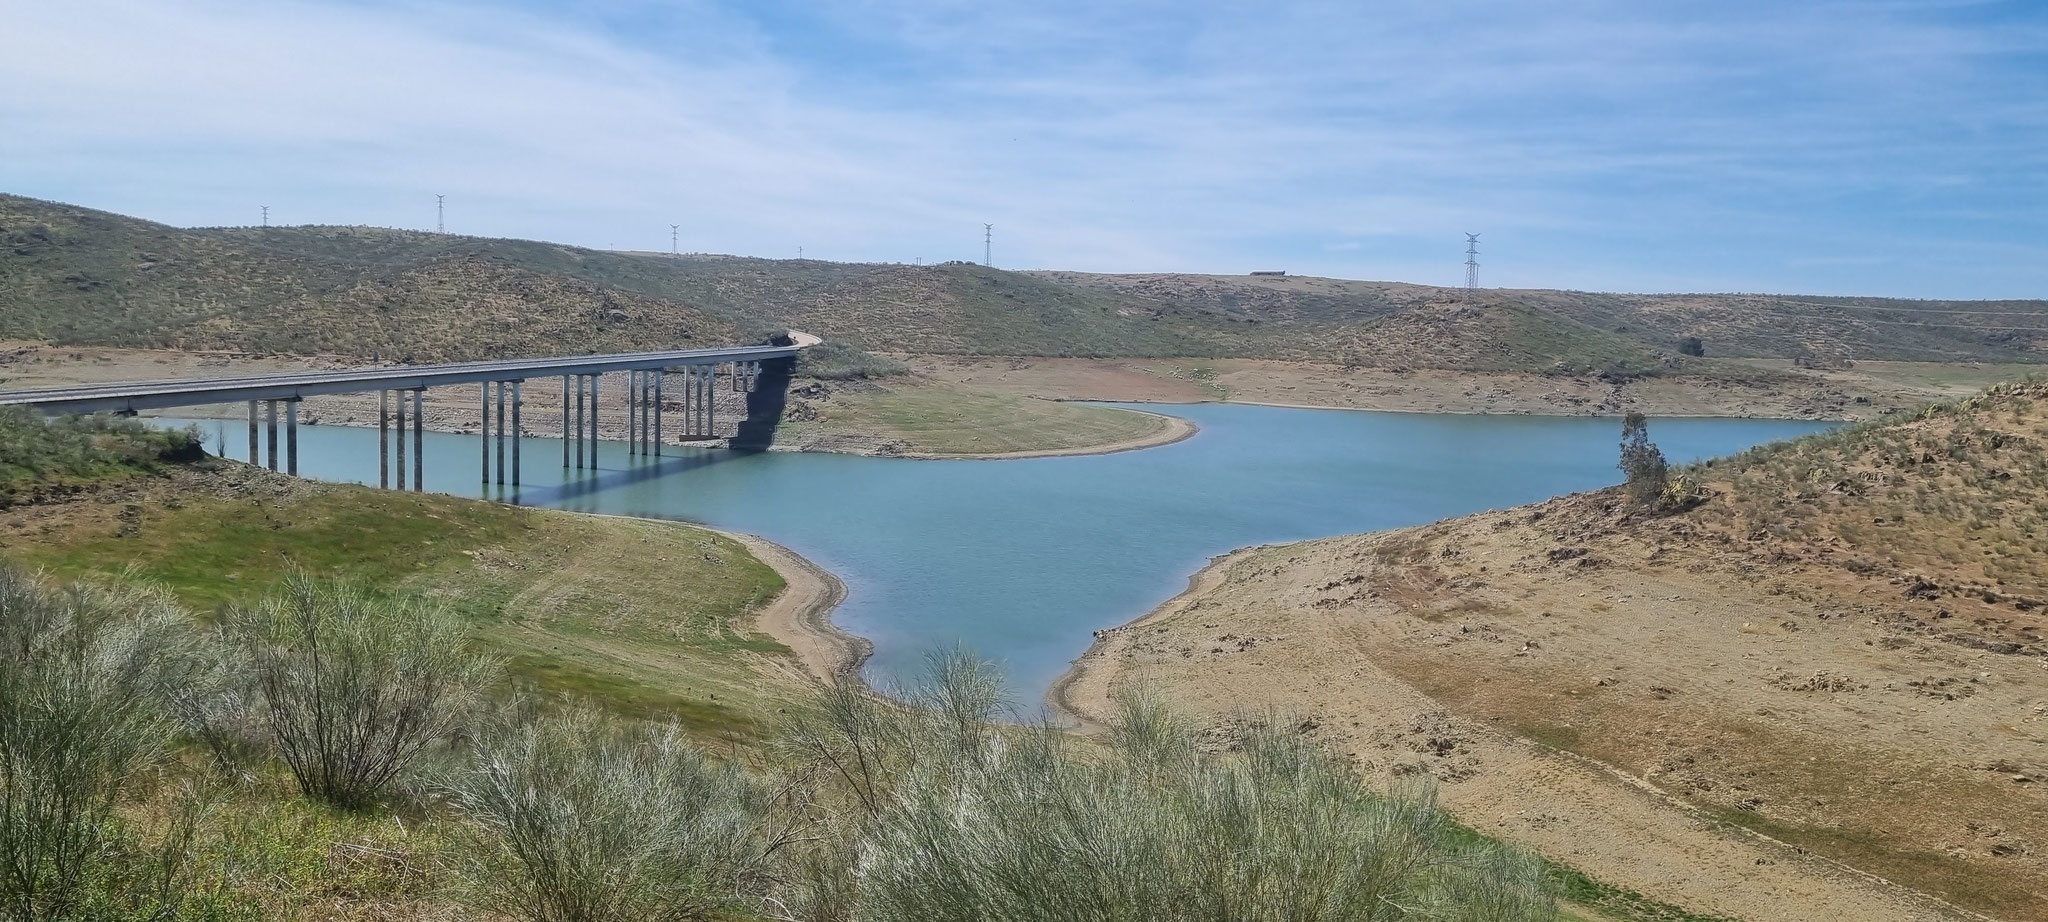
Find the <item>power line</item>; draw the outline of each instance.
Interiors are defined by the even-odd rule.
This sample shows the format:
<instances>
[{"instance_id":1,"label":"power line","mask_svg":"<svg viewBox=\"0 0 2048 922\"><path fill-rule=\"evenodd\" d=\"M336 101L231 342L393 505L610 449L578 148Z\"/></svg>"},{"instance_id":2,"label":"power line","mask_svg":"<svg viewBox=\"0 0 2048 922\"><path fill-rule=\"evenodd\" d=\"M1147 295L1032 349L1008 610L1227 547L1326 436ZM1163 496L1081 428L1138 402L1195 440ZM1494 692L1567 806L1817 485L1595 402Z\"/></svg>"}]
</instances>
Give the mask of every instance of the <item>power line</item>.
<instances>
[{"instance_id":1,"label":"power line","mask_svg":"<svg viewBox=\"0 0 2048 922\"><path fill-rule=\"evenodd\" d=\"M1466 270L1465 287L1468 293L1476 291L1479 264L1475 258L1478 254L1477 245L1480 234L1467 232L1468 248L1466 252L1468 257L1465 263Z\"/></svg>"}]
</instances>

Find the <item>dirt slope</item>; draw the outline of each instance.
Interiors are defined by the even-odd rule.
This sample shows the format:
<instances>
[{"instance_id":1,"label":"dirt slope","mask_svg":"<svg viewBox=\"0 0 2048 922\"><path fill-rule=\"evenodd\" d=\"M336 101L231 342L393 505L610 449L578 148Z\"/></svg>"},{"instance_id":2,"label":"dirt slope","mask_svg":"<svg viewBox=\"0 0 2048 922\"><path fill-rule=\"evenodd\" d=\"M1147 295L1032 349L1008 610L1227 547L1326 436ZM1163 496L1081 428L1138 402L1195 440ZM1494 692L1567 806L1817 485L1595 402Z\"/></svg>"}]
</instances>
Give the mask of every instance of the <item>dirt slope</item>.
<instances>
[{"instance_id":1,"label":"dirt slope","mask_svg":"<svg viewBox=\"0 0 2048 922\"><path fill-rule=\"evenodd\" d=\"M1924 895L2000 919L2048 919L2048 535L2040 519L2048 510L2048 384L2010 386L1900 422L1870 425L1748 453L1695 471L1712 496L1682 514L1646 516L1609 490L1412 529L1238 552L1205 572L1192 594L1100 642L1060 694L1072 709L1095 712L1112 689L1142 684L1215 715L1280 706L1377 770L1441 778L1445 800L1471 823L1533 846L1599 877L1700 911L1752 919L1930 919L1961 915Z\"/></svg>"}]
</instances>

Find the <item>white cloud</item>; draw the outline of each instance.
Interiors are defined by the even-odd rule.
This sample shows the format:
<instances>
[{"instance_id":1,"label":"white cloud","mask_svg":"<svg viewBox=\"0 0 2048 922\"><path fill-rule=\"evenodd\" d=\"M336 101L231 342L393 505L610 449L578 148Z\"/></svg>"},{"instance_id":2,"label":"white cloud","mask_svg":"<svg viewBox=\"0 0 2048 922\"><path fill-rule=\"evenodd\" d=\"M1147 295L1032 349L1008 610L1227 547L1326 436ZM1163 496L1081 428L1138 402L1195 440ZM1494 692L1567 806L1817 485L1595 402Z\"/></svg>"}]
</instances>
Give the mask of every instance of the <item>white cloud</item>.
<instances>
[{"instance_id":1,"label":"white cloud","mask_svg":"<svg viewBox=\"0 0 2048 922\"><path fill-rule=\"evenodd\" d=\"M1524 4L1037 4L866 2L832 6L793 27L746 7L619 1L542 12L467 4L386 6L311 0L0 0L0 138L0 186L183 223L244 223L265 203L282 222L429 224L433 192L450 195L451 229L640 248L665 247L668 223L683 222L690 248L848 259L975 258L981 221L997 223L999 263L1104 270L1216 269L1285 262L1302 270L1437 280L1456 273L1464 230L1486 230L1501 249L1501 284L1675 288L1678 281L1801 287L1800 264L1782 251L1806 233L1841 233L1889 250L1869 290L1929 290L1911 271L1919 234L1979 234L1975 215L2024 220L2046 191L2040 175L2042 77L2016 79L1996 61L2048 47L2041 24L1987 30L1945 25L1919 4L1809 4L1652 14L1620 0ZM1932 283L1959 292L2040 284L2040 275L1944 264ZM1946 222L1916 230L1917 208ZM1991 200L1983 186L2015 175Z\"/></svg>"}]
</instances>

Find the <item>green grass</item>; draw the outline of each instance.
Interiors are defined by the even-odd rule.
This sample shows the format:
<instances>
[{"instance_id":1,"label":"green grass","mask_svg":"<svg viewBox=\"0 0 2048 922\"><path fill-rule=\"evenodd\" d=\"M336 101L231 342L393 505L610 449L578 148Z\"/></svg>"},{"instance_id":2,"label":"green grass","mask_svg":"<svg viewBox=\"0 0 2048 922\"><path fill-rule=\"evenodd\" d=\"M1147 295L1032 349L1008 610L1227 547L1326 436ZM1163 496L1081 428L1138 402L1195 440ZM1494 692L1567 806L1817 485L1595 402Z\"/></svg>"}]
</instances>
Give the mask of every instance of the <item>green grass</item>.
<instances>
[{"instance_id":1,"label":"green grass","mask_svg":"<svg viewBox=\"0 0 2048 922\"><path fill-rule=\"evenodd\" d=\"M1088 448L1148 437L1162 432L1170 424L1156 416L1119 409L1009 395L981 393L949 387L893 386L886 389L840 393L821 408L822 422L832 429L899 440L913 452L964 455Z\"/></svg>"},{"instance_id":2,"label":"green grass","mask_svg":"<svg viewBox=\"0 0 2048 922\"><path fill-rule=\"evenodd\" d=\"M8 540L2 553L68 578L132 569L137 576L160 583L199 613L263 592L291 567L360 581L375 591L424 593L471 619L481 644L509 658L511 675L552 696L587 696L614 710L641 716L672 716L696 733L719 739L765 733L762 715L782 706L790 691L763 681L757 665L788 652L780 644L747 628L745 619L784 588L779 575L737 543L715 533L676 523L579 516L434 495L406 494L347 486L304 485L286 496L267 499L199 493L120 505L80 502L59 507L58 523L24 541Z\"/></svg>"}]
</instances>

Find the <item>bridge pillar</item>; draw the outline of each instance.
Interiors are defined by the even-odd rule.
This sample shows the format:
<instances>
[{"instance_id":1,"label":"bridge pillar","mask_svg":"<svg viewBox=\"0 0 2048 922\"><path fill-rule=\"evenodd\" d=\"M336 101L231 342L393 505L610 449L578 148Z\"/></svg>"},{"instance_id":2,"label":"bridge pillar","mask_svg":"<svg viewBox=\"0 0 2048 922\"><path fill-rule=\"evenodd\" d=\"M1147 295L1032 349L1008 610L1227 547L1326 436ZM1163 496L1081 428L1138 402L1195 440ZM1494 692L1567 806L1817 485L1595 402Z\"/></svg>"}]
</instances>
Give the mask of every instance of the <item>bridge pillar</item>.
<instances>
[{"instance_id":1,"label":"bridge pillar","mask_svg":"<svg viewBox=\"0 0 2048 922\"><path fill-rule=\"evenodd\" d=\"M570 391L569 376L565 374L562 378L562 401L563 423L561 429L562 434L563 466L566 471L570 466Z\"/></svg>"},{"instance_id":2,"label":"bridge pillar","mask_svg":"<svg viewBox=\"0 0 2048 922\"><path fill-rule=\"evenodd\" d=\"M297 460L298 456L297 423L299 398L293 397L286 401L287 422L286 427L286 441L287 473L296 476L298 472Z\"/></svg>"},{"instance_id":3,"label":"bridge pillar","mask_svg":"<svg viewBox=\"0 0 2048 922\"><path fill-rule=\"evenodd\" d=\"M638 447L635 440L636 432L636 398L638 383L638 371L628 369L625 400L627 428L626 439L629 457L637 453Z\"/></svg>"},{"instance_id":4,"label":"bridge pillar","mask_svg":"<svg viewBox=\"0 0 2048 922\"><path fill-rule=\"evenodd\" d=\"M523 402L523 380L514 380L513 384L512 405L512 484L517 487L521 482L521 410Z\"/></svg>"},{"instance_id":5,"label":"bridge pillar","mask_svg":"<svg viewBox=\"0 0 2048 922\"><path fill-rule=\"evenodd\" d=\"M706 369L704 394L706 406L706 436L716 438L716 398L717 394L716 379L717 367L714 365Z\"/></svg>"},{"instance_id":6,"label":"bridge pillar","mask_svg":"<svg viewBox=\"0 0 2048 922\"><path fill-rule=\"evenodd\" d=\"M258 401L251 399L248 403L248 463L252 465L258 464L259 450L258 417Z\"/></svg>"},{"instance_id":7,"label":"bridge pillar","mask_svg":"<svg viewBox=\"0 0 2048 922\"><path fill-rule=\"evenodd\" d=\"M266 427L268 440L266 455L266 465L269 470L276 471L278 467L277 413L275 400L265 400Z\"/></svg>"},{"instance_id":8,"label":"bridge pillar","mask_svg":"<svg viewBox=\"0 0 2048 922\"><path fill-rule=\"evenodd\" d=\"M591 448L591 466L594 471L597 467L598 450L600 445L599 428L600 413L599 408L599 382L602 374L593 373L590 377L590 405L589 436Z\"/></svg>"},{"instance_id":9,"label":"bridge pillar","mask_svg":"<svg viewBox=\"0 0 2048 922\"><path fill-rule=\"evenodd\" d=\"M391 392L387 389L379 389L379 438L380 460L379 469L380 479L379 483L380 489L388 489L390 485L390 455L389 436L390 410L389 406ZM404 436L402 429L399 437L402 443Z\"/></svg>"},{"instance_id":10,"label":"bridge pillar","mask_svg":"<svg viewBox=\"0 0 2048 922\"><path fill-rule=\"evenodd\" d=\"M573 430L565 433L565 438L574 439L576 451L576 469L583 469L585 465L585 449L583 437L585 408L585 399L587 388L585 376L578 374L576 378L575 419Z\"/></svg>"},{"instance_id":11,"label":"bridge pillar","mask_svg":"<svg viewBox=\"0 0 2048 922\"><path fill-rule=\"evenodd\" d=\"M406 443L406 397L401 391L397 396L395 421L398 434L396 449L396 488L401 492L407 488L406 462L407 458Z\"/></svg>"},{"instance_id":12,"label":"bridge pillar","mask_svg":"<svg viewBox=\"0 0 2048 922\"><path fill-rule=\"evenodd\" d=\"M663 454L662 421L663 397L666 369L654 369L654 409L653 413L654 429L653 437L655 453L658 457Z\"/></svg>"},{"instance_id":13,"label":"bridge pillar","mask_svg":"<svg viewBox=\"0 0 2048 922\"><path fill-rule=\"evenodd\" d=\"M490 408L491 385L489 381L481 383L480 425L479 430L481 450L481 482L488 485L490 478Z\"/></svg>"},{"instance_id":14,"label":"bridge pillar","mask_svg":"<svg viewBox=\"0 0 2048 922\"><path fill-rule=\"evenodd\" d=\"M497 421L496 438L496 483L503 486L506 481L506 450L505 439L506 417L506 404L505 381L494 382Z\"/></svg>"},{"instance_id":15,"label":"bridge pillar","mask_svg":"<svg viewBox=\"0 0 2048 922\"><path fill-rule=\"evenodd\" d=\"M424 413L423 403L425 387L413 389L413 402L414 406L413 425L414 453L413 457L414 469L413 488L415 492L423 492L424 465L423 421ZM402 444L404 436L402 429L399 435ZM402 393L399 402L404 402Z\"/></svg>"}]
</instances>

